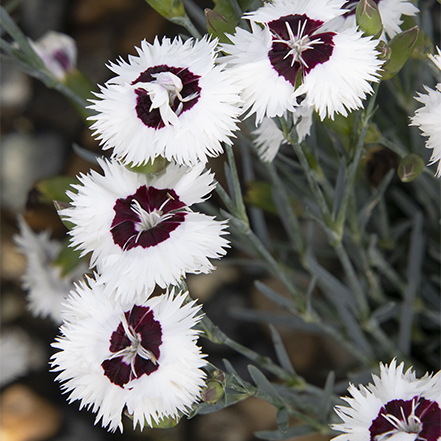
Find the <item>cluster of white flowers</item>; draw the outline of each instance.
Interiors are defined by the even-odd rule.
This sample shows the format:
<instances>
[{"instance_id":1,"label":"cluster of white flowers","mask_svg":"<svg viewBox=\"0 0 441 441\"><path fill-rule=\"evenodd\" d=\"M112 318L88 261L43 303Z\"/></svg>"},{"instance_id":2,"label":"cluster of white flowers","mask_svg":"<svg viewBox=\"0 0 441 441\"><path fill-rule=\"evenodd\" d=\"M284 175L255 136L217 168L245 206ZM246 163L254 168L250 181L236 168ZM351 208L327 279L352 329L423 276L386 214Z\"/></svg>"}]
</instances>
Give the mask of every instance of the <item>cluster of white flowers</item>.
<instances>
[{"instance_id":1,"label":"cluster of white flowers","mask_svg":"<svg viewBox=\"0 0 441 441\"><path fill-rule=\"evenodd\" d=\"M60 216L72 224L70 245L91 256L90 265L96 272L78 283L63 305L61 334L52 346L60 350L53 356L52 365L71 401L76 400L97 414L97 420L111 430L122 429L122 411L131 415L134 427L154 426L166 418L178 419L200 398L205 376L203 369L206 362L197 343L198 331L194 329L202 317L200 309L179 287L186 274L208 273L214 268L210 260L222 257L228 247L226 223L195 211L190 207L205 200L215 188L214 175L205 168L208 159L223 153L222 143L231 144L240 119L254 115L256 120L255 141L262 160L271 161L285 139L271 117L292 118L301 141L309 134L314 110L321 120L361 108L363 100L373 91L371 83L379 81L382 63L376 51L377 41L362 34L353 20L352 1L338 0L275 0L244 16L250 25L250 31L238 27L229 44L219 45L217 39L155 39L153 44L143 41L137 55L108 65L116 75L101 87L90 107L94 111L92 129L104 150L112 149L112 159L98 159L103 175L94 171L78 177L80 183L68 192L70 207L60 210ZM410 2L398 0L377 1L385 22L385 34L390 37L397 33L402 13L412 15L417 10ZM160 156L168 164L160 171L150 174L142 173L138 167L155 161ZM22 249L33 240L22 223ZM34 283L28 275L24 282L30 287ZM166 291L160 295L153 291L158 287ZM47 307L41 307L41 313L48 314ZM415 116L414 122L424 128Z\"/></svg>"},{"instance_id":2,"label":"cluster of white flowers","mask_svg":"<svg viewBox=\"0 0 441 441\"><path fill-rule=\"evenodd\" d=\"M302 138L309 132L314 108L322 118L359 108L371 88L369 81L377 81L381 61L377 59L374 41L362 35L354 26L342 33L326 25L334 18L344 13L342 0L287 1L278 0L246 15L252 26L252 33L238 28L229 45L218 46L217 39L155 40L153 45L143 41L137 55L108 65L116 75L103 86L90 107L95 112L91 128L105 150L112 149L112 160L98 160L104 175L93 172L79 176L79 182L68 195L73 202L59 214L72 224L72 245L91 256L91 265L98 273L78 285L66 302L60 339L53 345L61 351L53 356L53 366L72 400L81 400L81 406L91 407L105 426L122 429L121 414L125 406L135 425L154 424L165 418L178 418L199 398L204 376L202 369L205 363L196 342L198 333L193 328L202 317L193 302L183 306L186 293L151 296L156 286L165 289L179 285L186 273L206 273L214 269L209 259L223 257L227 246L226 223L192 210L191 206L206 199L215 186L213 174L203 170L208 159L223 152L222 143L230 144L241 115L251 110L259 124L263 118L291 113ZM158 157L166 158L167 166L156 174L139 173L134 167L155 161ZM295 88L296 77L300 71L303 84ZM231 54L218 59L219 50Z\"/></svg>"}]
</instances>

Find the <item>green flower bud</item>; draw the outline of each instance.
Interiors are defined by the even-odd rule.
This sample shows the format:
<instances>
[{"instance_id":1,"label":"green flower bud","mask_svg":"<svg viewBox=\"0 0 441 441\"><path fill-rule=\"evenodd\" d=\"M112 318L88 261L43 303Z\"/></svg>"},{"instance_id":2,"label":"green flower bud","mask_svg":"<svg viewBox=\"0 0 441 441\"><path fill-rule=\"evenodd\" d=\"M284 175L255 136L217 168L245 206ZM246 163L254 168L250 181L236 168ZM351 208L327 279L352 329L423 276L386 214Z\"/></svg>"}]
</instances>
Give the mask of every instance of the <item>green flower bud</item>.
<instances>
[{"instance_id":1,"label":"green flower bud","mask_svg":"<svg viewBox=\"0 0 441 441\"><path fill-rule=\"evenodd\" d=\"M412 153L413 154L409 154L400 161L397 172L399 177L402 182L410 182L412 181L421 174L425 167L425 163L421 155Z\"/></svg>"},{"instance_id":2,"label":"green flower bud","mask_svg":"<svg viewBox=\"0 0 441 441\"><path fill-rule=\"evenodd\" d=\"M235 26L232 22L228 22L222 15L217 12L207 8L205 11L205 15L207 26L208 31L213 37L217 37L221 43L231 43L230 39L224 34L235 34Z\"/></svg>"},{"instance_id":3,"label":"green flower bud","mask_svg":"<svg viewBox=\"0 0 441 441\"><path fill-rule=\"evenodd\" d=\"M216 369L212 371L211 374L212 379L216 380L220 382L224 382L225 380L225 375L223 371Z\"/></svg>"},{"instance_id":4,"label":"green flower bud","mask_svg":"<svg viewBox=\"0 0 441 441\"><path fill-rule=\"evenodd\" d=\"M201 399L203 401L211 404L215 404L223 397L224 393L224 389L222 385L219 381L215 380L210 380L206 383L206 387L203 389Z\"/></svg>"},{"instance_id":5,"label":"green flower bud","mask_svg":"<svg viewBox=\"0 0 441 441\"><path fill-rule=\"evenodd\" d=\"M360 0L357 6L356 11L356 20L359 27L364 33L365 36L372 36L375 38L379 38L383 31L383 26L380 14L378 8L377 4L372 0Z\"/></svg>"},{"instance_id":6,"label":"green flower bud","mask_svg":"<svg viewBox=\"0 0 441 441\"><path fill-rule=\"evenodd\" d=\"M389 62L383 66L382 80L387 80L393 77L399 72L413 52L418 38L419 30L417 25L397 35L388 43L391 50L391 54Z\"/></svg>"},{"instance_id":7,"label":"green flower bud","mask_svg":"<svg viewBox=\"0 0 441 441\"><path fill-rule=\"evenodd\" d=\"M165 18L169 20L178 17L182 17L186 16L186 14L182 0L145 0L148 4Z\"/></svg>"}]
</instances>

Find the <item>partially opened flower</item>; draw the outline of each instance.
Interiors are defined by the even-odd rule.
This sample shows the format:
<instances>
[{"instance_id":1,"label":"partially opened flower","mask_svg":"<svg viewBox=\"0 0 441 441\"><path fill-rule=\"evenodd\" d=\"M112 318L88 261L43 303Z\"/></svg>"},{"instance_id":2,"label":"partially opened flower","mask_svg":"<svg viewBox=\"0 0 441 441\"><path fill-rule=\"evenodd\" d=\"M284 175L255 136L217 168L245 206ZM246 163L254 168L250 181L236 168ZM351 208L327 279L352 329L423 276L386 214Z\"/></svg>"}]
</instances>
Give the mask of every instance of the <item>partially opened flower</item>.
<instances>
[{"instance_id":1,"label":"partially opened flower","mask_svg":"<svg viewBox=\"0 0 441 441\"><path fill-rule=\"evenodd\" d=\"M377 5L382 21L384 33L382 39L384 39L384 34L386 34L390 39L402 31L400 26L403 22L402 17L403 15L410 16L414 16L420 11L411 1L405 0L373 0ZM343 8L349 10L341 17L345 19L344 24L341 20L341 25L352 27L356 25L355 11L359 0L349 0L344 3Z\"/></svg>"},{"instance_id":2,"label":"partially opened flower","mask_svg":"<svg viewBox=\"0 0 441 441\"><path fill-rule=\"evenodd\" d=\"M186 273L207 273L214 269L208 258L218 258L226 253L225 249L229 242L221 236L226 234L226 224L206 215L191 210L189 206L203 201L214 187L213 174L203 171L203 163L191 168L172 164L160 173L147 175L131 171L116 161L98 160L105 175L94 172L79 177L81 185L73 185L77 193L67 192L72 201L71 207L60 211L60 215L75 225L71 231L72 245L82 250L84 254L91 252L91 266L96 265L102 281L120 297L131 298L151 292L157 284L163 288L170 284L177 284Z\"/></svg>"},{"instance_id":3,"label":"partially opened flower","mask_svg":"<svg viewBox=\"0 0 441 441\"><path fill-rule=\"evenodd\" d=\"M15 242L26 257L27 261L27 266L26 271L22 278L23 284L23 289L27 291L28 308L34 316L43 318L50 317L57 325L61 323L61 304L74 286L73 283L79 279L87 270L87 266L84 262L80 262L77 266L66 274L63 274L63 270L61 266L55 264L62 247L62 243L50 238L50 234L47 230L38 234L33 232L21 216L19 222L20 234L14 237Z\"/></svg>"},{"instance_id":4,"label":"partially opened flower","mask_svg":"<svg viewBox=\"0 0 441 441\"><path fill-rule=\"evenodd\" d=\"M215 64L217 40L210 41L206 38L199 41L191 39L184 42L179 38L172 40L165 38L160 43L156 38L153 45L143 41L139 50L137 47L138 57L130 56L128 63L121 59L117 64L110 63L109 68L118 75L109 80L96 96L100 99L93 102L91 108L98 113L89 119L96 121L91 127L105 150L113 148L114 156L128 163L138 165L160 156L187 165L194 164L199 161L206 162L209 157L218 156L223 150L221 142L231 143L230 138L236 129L237 116L241 112L237 106L239 99L239 88L233 85L229 73L225 71L223 66Z\"/></svg>"},{"instance_id":5,"label":"partially opened flower","mask_svg":"<svg viewBox=\"0 0 441 441\"><path fill-rule=\"evenodd\" d=\"M424 85L424 89L428 92L425 94L417 93L418 96L415 99L425 105L415 111L415 115L411 120L411 125L419 126L423 136L429 137L425 144L426 148L433 149L429 164L430 165L438 162L437 170L434 176L441 177L441 127L440 123L441 119L441 83L438 83L434 90ZM439 48L437 48L439 54L430 57L437 67L441 70L441 53Z\"/></svg>"},{"instance_id":6,"label":"partially opened flower","mask_svg":"<svg viewBox=\"0 0 441 441\"><path fill-rule=\"evenodd\" d=\"M193 301L186 303L187 293L179 293L175 296L169 293L154 297L144 302L115 302L114 298L105 295L103 285L90 278L85 282L81 282L68 298L63 312L64 324L60 327L61 335L52 346L60 350L52 358L53 371L60 372L56 379L62 383L62 389L69 394L69 402L80 400L80 408L86 407L97 413L96 422L102 419L102 426L114 431L118 428L123 431L122 413L125 409L132 418L134 429L138 423L141 429L146 425L152 426L167 418L177 419L188 412L189 407L199 398L205 375L201 369L205 364L201 350L197 345L198 331L192 328L201 320L200 307Z\"/></svg>"},{"instance_id":7,"label":"partially opened flower","mask_svg":"<svg viewBox=\"0 0 441 441\"><path fill-rule=\"evenodd\" d=\"M53 31L48 31L43 37L36 41L30 40L30 44L39 57L40 57L45 65L57 79L63 81L68 73L75 69L77 56L77 48L74 39L65 34Z\"/></svg>"},{"instance_id":8,"label":"partially opened flower","mask_svg":"<svg viewBox=\"0 0 441 441\"><path fill-rule=\"evenodd\" d=\"M251 21L251 33L238 27L234 36L228 36L233 44L223 44L221 49L229 55L225 59L243 90L244 109L256 114L257 124L265 117L282 116L286 110L294 112L299 105L298 101L305 94L303 105L313 106L323 120L327 115L332 118L336 112L346 116L347 112L361 107L366 95L372 92L370 81L378 81L378 70L382 62L377 59L375 48L376 42L364 37L355 27L341 31L327 28L328 22L346 12L340 8L345 0L300 0L295 2L287 0L276 0L244 16Z\"/></svg>"},{"instance_id":9,"label":"partially opened flower","mask_svg":"<svg viewBox=\"0 0 441 441\"><path fill-rule=\"evenodd\" d=\"M257 128L252 132L256 137L254 141L260 159L264 162L272 162L277 154L282 144L286 141L282 131L279 128L273 119L265 117ZM287 111L287 118L291 117L295 126L299 142L302 142L306 136L310 134L310 130L312 123L312 117L313 109L308 106L301 106L293 113Z\"/></svg>"},{"instance_id":10,"label":"partially opened flower","mask_svg":"<svg viewBox=\"0 0 441 441\"><path fill-rule=\"evenodd\" d=\"M336 406L336 411L343 423L331 425L333 429L345 433L332 439L336 441L425 441L436 441L441 439L441 412L440 408L441 396L441 371L434 375L427 374L418 380L412 368L403 373L404 362L397 366L395 358L388 367L380 363L380 377L373 375L373 384L355 386L351 384L348 390L352 398L343 397L350 407Z\"/></svg>"}]
</instances>

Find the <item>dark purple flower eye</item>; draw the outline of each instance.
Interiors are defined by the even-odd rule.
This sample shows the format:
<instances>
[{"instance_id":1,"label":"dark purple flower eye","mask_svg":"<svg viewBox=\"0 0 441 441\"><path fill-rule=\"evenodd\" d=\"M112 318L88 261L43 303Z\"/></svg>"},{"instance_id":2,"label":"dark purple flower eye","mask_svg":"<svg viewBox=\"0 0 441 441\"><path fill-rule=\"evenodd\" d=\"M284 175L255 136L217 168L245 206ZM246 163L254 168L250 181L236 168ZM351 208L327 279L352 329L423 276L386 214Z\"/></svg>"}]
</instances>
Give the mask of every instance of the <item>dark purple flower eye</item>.
<instances>
[{"instance_id":1,"label":"dark purple flower eye","mask_svg":"<svg viewBox=\"0 0 441 441\"><path fill-rule=\"evenodd\" d=\"M400 433L413 434L415 441L437 441L441 435L441 411L437 403L424 398L415 396L412 400L392 400L382 407L377 417L372 423L369 429L371 441L375 441L386 440Z\"/></svg>"},{"instance_id":2,"label":"dark purple flower eye","mask_svg":"<svg viewBox=\"0 0 441 441\"><path fill-rule=\"evenodd\" d=\"M334 45L333 40L334 32L317 32L323 24L323 21L310 19L306 14L301 15L293 15L285 16L273 21L269 22L268 26L271 31L273 43L268 55L275 70L295 87L298 73L301 68L302 77L309 73L316 65L325 63L331 57Z\"/></svg>"},{"instance_id":3,"label":"dark purple flower eye","mask_svg":"<svg viewBox=\"0 0 441 441\"><path fill-rule=\"evenodd\" d=\"M117 200L114 207L115 215L111 227L111 231L115 244L117 244L124 250L129 250L135 247L149 248L156 245L169 238L171 232L177 228L185 219L186 212L180 210L186 207L184 203L180 201L178 197L173 189L158 189L144 185L139 188L134 194L123 199L121 198Z\"/></svg>"},{"instance_id":4,"label":"dark purple flower eye","mask_svg":"<svg viewBox=\"0 0 441 441\"><path fill-rule=\"evenodd\" d=\"M160 346L162 342L162 333L160 323L154 319L153 311L149 308L135 305L131 311L126 311L123 316L121 322L111 336L109 350L113 353L111 357L105 360L101 365L104 370L104 374L109 378L111 382L121 387L133 380L138 378L145 374L149 375L159 368Z\"/></svg>"}]
</instances>

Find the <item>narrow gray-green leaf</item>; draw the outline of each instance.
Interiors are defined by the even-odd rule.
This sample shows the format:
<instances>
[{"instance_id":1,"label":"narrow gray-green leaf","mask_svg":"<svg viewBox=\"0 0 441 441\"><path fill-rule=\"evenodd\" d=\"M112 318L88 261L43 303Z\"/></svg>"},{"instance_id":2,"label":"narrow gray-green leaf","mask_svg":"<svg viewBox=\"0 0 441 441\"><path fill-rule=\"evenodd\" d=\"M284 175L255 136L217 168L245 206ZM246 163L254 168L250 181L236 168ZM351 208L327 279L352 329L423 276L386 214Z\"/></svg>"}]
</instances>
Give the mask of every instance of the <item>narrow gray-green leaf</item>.
<instances>
[{"instance_id":1,"label":"narrow gray-green leaf","mask_svg":"<svg viewBox=\"0 0 441 441\"><path fill-rule=\"evenodd\" d=\"M273 343L277 358L282 368L292 374L296 374L292 364L279 333L274 326L270 324L269 327Z\"/></svg>"},{"instance_id":2,"label":"narrow gray-green leaf","mask_svg":"<svg viewBox=\"0 0 441 441\"><path fill-rule=\"evenodd\" d=\"M321 421L326 422L330 419L328 417L330 410L331 406L333 402L333 392L335 381L335 375L333 371L329 371L326 381L321 403L318 412L318 416Z\"/></svg>"},{"instance_id":3,"label":"narrow gray-green leaf","mask_svg":"<svg viewBox=\"0 0 441 441\"><path fill-rule=\"evenodd\" d=\"M270 288L262 282L257 280L253 283L257 289L270 300L284 308L293 313L297 313L297 310L295 302L277 292Z\"/></svg>"},{"instance_id":4,"label":"narrow gray-green leaf","mask_svg":"<svg viewBox=\"0 0 441 441\"><path fill-rule=\"evenodd\" d=\"M330 293L334 303L340 303L346 306L355 313L358 313L358 307L354 297L351 291L328 271L319 264L309 255L307 255L306 260L307 265L310 270L318 279L319 283L325 291Z\"/></svg>"},{"instance_id":5,"label":"narrow gray-green leaf","mask_svg":"<svg viewBox=\"0 0 441 441\"><path fill-rule=\"evenodd\" d=\"M386 175L365 204L359 213L358 217L359 227L361 231L364 231L367 224L372 215L373 210L380 201L389 185L395 173L395 169L391 169Z\"/></svg>"},{"instance_id":6,"label":"narrow gray-green leaf","mask_svg":"<svg viewBox=\"0 0 441 441\"><path fill-rule=\"evenodd\" d=\"M279 429L282 433L286 433L288 431L289 427L289 414L286 407L281 407L277 412L277 425Z\"/></svg>"},{"instance_id":7,"label":"narrow gray-green leaf","mask_svg":"<svg viewBox=\"0 0 441 441\"><path fill-rule=\"evenodd\" d=\"M415 297L420 284L422 263L425 247L425 239L423 233L423 216L421 212L416 212L414 219L414 226L412 231L408 257L408 265L407 269L408 279L404 295L404 300L402 305L398 345L399 349L406 355L410 355L411 341L411 333L413 322Z\"/></svg>"},{"instance_id":8,"label":"narrow gray-green leaf","mask_svg":"<svg viewBox=\"0 0 441 441\"><path fill-rule=\"evenodd\" d=\"M277 399L282 401L282 398L275 388L265 376L258 368L253 365L248 365L248 370L251 377L259 390L266 395L270 397L273 397Z\"/></svg>"}]
</instances>

